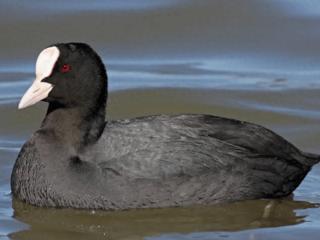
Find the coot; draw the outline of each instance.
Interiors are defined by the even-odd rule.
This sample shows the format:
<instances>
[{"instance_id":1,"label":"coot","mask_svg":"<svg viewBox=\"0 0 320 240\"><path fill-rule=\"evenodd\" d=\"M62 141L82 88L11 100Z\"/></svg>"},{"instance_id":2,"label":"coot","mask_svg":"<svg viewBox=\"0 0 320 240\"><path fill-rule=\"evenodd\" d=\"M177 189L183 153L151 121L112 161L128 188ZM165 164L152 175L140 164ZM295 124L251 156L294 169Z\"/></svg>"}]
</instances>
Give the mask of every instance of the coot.
<instances>
[{"instance_id":1,"label":"coot","mask_svg":"<svg viewBox=\"0 0 320 240\"><path fill-rule=\"evenodd\" d=\"M107 91L107 77L104 65L97 53L85 43L64 43L53 45L43 50L38 57L36 64L36 78L19 103L19 108L25 108L42 100L49 103L47 113L40 127L23 146L14 166L11 178L11 189L14 197L36 206L115 210L120 209L184 206L195 204L208 204L249 199L268 198L276 198L289 195L300 183L312 167L320 160L320 156L302 152L287 141L266 128L251 123L209 115L187 114L171 116L163 115L142 117L133 119L105 122Z\"/></svg>"}]
</instances>

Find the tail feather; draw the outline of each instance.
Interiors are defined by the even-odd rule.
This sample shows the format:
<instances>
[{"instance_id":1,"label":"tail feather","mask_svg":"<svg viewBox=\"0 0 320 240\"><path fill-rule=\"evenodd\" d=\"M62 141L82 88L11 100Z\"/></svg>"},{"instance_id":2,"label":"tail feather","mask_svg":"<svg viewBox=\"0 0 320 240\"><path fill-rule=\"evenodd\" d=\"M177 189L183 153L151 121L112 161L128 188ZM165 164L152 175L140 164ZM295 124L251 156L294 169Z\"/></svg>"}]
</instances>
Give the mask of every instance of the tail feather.
<instances>
[{"instance_id":1,"label":"tail feather","mask_svg":"<svg viewBox=\"0 0 320 240\"><path fill-rule=\"evenodd\" d=\"M303 152L303 154L306 158L307 163L306 161L306 163L311 166L312 166L320 162L320 155L318 154Z\"/></svg>"}]
</instances>

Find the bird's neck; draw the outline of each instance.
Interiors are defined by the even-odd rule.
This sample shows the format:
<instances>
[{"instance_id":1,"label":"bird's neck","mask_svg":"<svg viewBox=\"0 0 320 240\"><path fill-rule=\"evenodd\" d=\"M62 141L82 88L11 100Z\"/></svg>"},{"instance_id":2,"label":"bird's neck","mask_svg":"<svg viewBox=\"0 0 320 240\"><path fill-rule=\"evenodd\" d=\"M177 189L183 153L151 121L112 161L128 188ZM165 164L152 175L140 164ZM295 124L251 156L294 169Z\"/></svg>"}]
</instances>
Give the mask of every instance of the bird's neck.
<instances>
[{"instance_id":1,"label":"bird's neck","mask_svg":"<svg viewBox=\"0 0 320 240\"><path fill-rule=\"evenodd\" d=\"M96 142L100 137L104 129L105 125L105 116L106 108L105 104L100 104L95 108L85 106L68 108L55 103L50 103L47 112L46 116L42 123L41 129L43 130L52 132L55 136L63 140L63 142L73 147L74 149L79 150L85 146L90 145Z\"/></svg>"}]
</instances>

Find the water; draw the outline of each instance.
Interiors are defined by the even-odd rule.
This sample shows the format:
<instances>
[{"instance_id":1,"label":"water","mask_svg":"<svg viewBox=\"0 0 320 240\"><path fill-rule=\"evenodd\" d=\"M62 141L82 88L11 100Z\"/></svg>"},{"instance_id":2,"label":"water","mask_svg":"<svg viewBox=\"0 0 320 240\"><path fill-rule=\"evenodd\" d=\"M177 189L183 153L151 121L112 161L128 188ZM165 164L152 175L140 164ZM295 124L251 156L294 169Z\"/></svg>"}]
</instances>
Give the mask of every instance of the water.
<instances>
[{"instance_id":1,"label":"water","mask_svg":"<svg viewBox=\"0 0 320 240\"><path fill-rule=\"evenodd\" d=\"M260 200L214 206L150 210L136 210L121 212L79 211L68 209L43 209L31 207L19 202L13 202L10 193L10 177L12 166L22 144L39 126L47 105L43 104L21 111L16 110L18 100L33 79L35 58L43 48L55 42L82 41L89 43L100 53L107 66L111 93L108 106L108 117L114 119L161 113L205 113L241 119L261 124L279 133L303 150L319 153L320 135L320 61L319 0L275 0L193 1L189 0L155 1L138 0L108 1L95 0L91 1L28 1L2 0L0 4L0 163L0 239L53 239L141 239L156 240L217 239L299 239L312 240L320 238L320 192L318 185L320 178L320 165L316 166L290 198L276 201Z\"/></svg>"}]
</instances>

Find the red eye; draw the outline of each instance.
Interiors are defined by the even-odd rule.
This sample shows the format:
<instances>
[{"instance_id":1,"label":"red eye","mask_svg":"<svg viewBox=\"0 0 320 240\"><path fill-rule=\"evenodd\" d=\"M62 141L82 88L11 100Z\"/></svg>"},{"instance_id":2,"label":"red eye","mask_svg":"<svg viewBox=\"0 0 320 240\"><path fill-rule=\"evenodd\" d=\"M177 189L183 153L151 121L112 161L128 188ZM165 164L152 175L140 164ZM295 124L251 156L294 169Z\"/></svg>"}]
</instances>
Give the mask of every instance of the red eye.
<instances>
[{"instance_id":1,"label":"red eye","mask_svg":"<svg viewBox=\"0 0 320 240\"><path fill-rule=\"evenodd\" d=\"M67 64L64 64L61 68L61 72L64 73L69 72L71 70L71 66Z\"/></svg>"}]
</instances>

